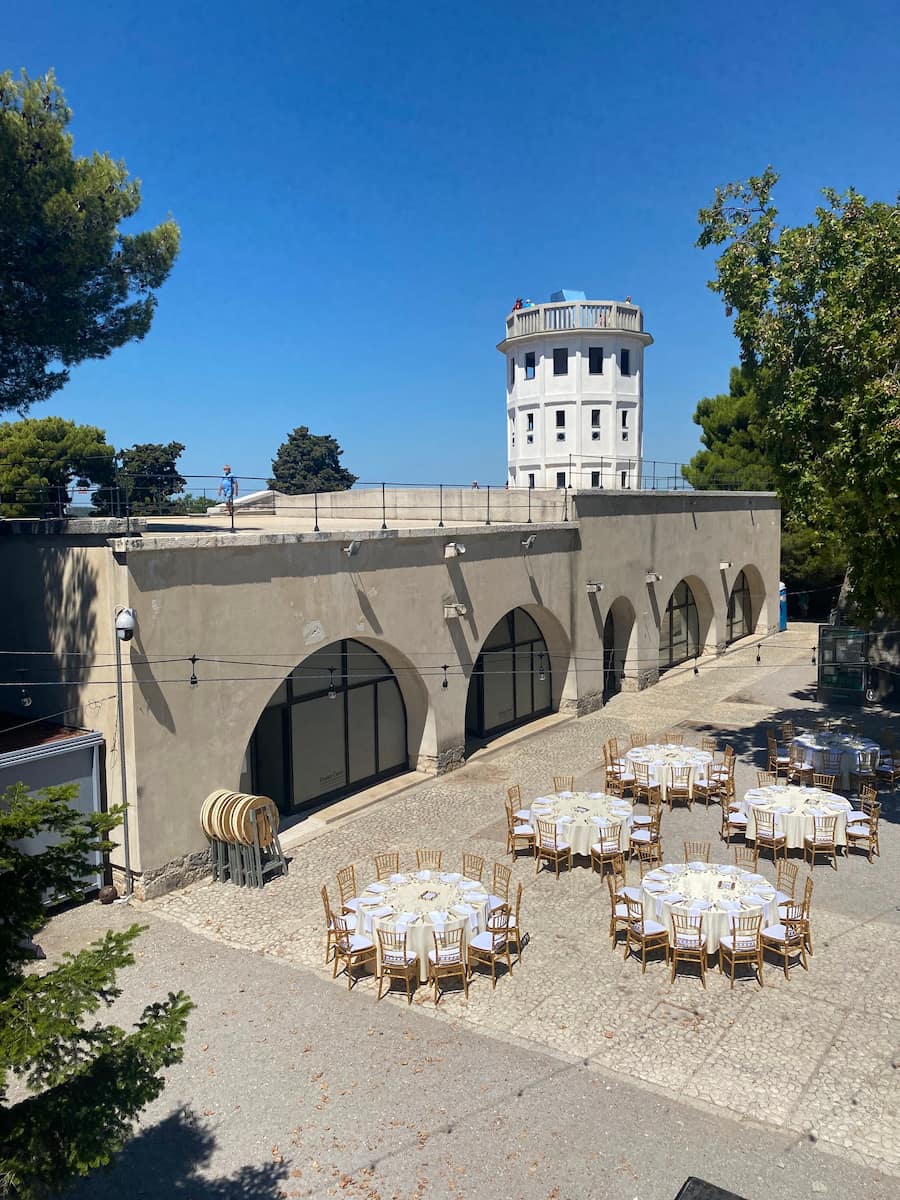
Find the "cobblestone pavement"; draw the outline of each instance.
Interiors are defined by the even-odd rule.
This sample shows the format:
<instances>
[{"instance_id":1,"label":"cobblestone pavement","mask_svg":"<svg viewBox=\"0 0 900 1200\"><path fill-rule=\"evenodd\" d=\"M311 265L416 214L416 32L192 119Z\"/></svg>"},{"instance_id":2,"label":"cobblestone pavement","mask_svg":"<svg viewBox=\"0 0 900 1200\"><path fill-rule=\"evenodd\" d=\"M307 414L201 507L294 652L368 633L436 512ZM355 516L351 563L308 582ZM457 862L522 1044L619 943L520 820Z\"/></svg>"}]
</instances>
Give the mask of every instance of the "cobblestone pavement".
<instances>
[{"instance_id":1,"label":"cobblestone pavement","mask_svg":"<svg viewBox=\"0 0 900 1200\"><path fill-rule=\"evenodd\" d=\"M880 858L871 865L861 853L840 861L837 873L824 862L814 868L813 955L808 973L794 968L788 981L774 962L766 966L764 990L748 977L732 990L718 972L708 972L708 991L688 969L672 983L661 961L650 963L642 977L639 964L610 951L607 887L583 865L557 880L524 856L515 862L513 884L524 883L523 925L528 937L520 965L492 991L487 978L475 980L467 1001L459 994L447 994L436 1009L424 987L416 993L415 1007L439 1025L562 1056L648 1088L648 1097L669 1097L696 1107L698 1123L711 1112L802 1136L854 1163L900 1177L900 991L896 988L900 963L900 841L897 812L887 800ZM755 783L755 769L764 766L766 721L775 714L811 724L814 626L803 626L765 642L757 664L755 647L745 647L700 668L674 671L648 692L617 697L600 712L475 755L464 769L424 783L327 827L299 832L288 876L255 891L204 883L149 903L145 909L212 939L324 976L321 884L336 895L335 871L353 862L360 887L374 876L372 854L395 847L409 866L417 846L443 846L445 867L453 869L465 849L506 862L503 802L506 786L518 781L526 798L548 791L553 774L575 771L578 787L597 786L604 739L640 728L654 734L676 725L688 735L718 732L739 751L738 792ZM709 839L714 861L730 861L730 852L718 838L719 811L696 806L664 816L665 859L681 861L683 837ZM370 1007L377 1026L372 980L362 979L350 1000ZM890 722L887 713L866 714L867 731L876 734ZM378 1011L406 1006L399 993L384 999ZM760 869L774 880L774 868L767 862Z\"/></svg>"}]
</instances>

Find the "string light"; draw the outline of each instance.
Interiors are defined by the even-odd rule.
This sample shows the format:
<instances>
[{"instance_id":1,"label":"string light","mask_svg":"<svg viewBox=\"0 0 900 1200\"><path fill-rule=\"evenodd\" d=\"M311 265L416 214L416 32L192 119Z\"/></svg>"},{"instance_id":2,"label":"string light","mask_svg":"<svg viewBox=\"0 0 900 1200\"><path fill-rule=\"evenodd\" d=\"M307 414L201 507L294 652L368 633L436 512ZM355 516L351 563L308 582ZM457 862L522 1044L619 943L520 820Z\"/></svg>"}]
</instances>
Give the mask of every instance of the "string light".
<instances>
[{"instance_id":1,"label":"string light","mask_svg":"<svg viewBox=\"0 0 900 1200\"><path fill-rule=\"evenodd\" d=\"M762 643L758 643L756 650L756 663L761 663L761 647Z\"/></svg>"},{"instance_id":2,"label":"string light","mask_svg":"<svg viewBox=\"0 0 900 1200\"><path fill-rule=\"evenodd\" d=\"M546 677L543 662L543 653L539 653L539 669L538 678L540 682L545 681Z\"/></svg>"},{"instance_id":3,"label":"string light","mask_svg":"<svg viewBox=\"0 0 900 1200\"><path fill-rule=\"evenodd\" d=\"M449 663L442 666L443 674L443 679L441 685L442 689L446 690L449 686L448 676L447 675Z\"/></svg>"},{"instance_id":4,"label":"string light","mask_svg":"<svg viewBox=\"0 0 900 1200\"><path fill-rule=\"evenodd\" d=\"M189 681L190 687L195 688L198 686L198 678L196 674L196 664L198 660L196 655L191 655L190 660L192 669L190 679Z\"/></svg>"},{"instance_id":5,"label":"string light","mask_svg":"<svg viewBox=\"0 0 900 1200\"><path fill-rule=\"evenodd\" d=\"M693 666L693 675L695 676L699 675L698 657L695 655Z\"/></svg>"},{"instance_id":6,"label":"string light","mask_svg":"<svg viewBox=\"0 0 900 1200\"><path fill-rule=\"evenodd\" d=\"M20 669L18 673L20 678L20 703L23 708L29 708L32 704L32 698L29 690L25 683L26 673L26 669Z\"/></svg>"},{"instance_id":7,"label":"string light","mask_svg":"<svg viewBox=\"0 0 900 1200\"><path fill-rule=\"evenodd\" d=\"M334 679L335 667L329 667L330 676L330 680L327 695L328 700L336 700L337 694L334 683Z\"/></svg>"}]
</instances>

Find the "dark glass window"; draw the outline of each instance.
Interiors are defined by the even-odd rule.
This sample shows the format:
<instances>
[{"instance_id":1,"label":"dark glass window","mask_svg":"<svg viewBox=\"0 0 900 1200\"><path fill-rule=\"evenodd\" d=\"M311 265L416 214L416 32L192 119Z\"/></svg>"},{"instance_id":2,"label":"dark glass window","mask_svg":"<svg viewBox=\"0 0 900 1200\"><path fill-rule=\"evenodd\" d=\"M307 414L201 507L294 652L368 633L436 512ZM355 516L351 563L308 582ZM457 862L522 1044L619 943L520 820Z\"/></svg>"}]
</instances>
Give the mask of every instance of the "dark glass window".
<instances>
[{"instance_id":1,"label":"dark glass window","mask_svg":"<svg viewBox=\"0 0 900 1200\"><path fill-rule=\"evenodd\" d=\"M526 380L533 380L535 377L535 352L527 352L525 355L525 376Z\"/></svg>"},{"instance_id":2,"label":"dark glass window","mask_svg":"<svg viewBox=\"0 0 900 1200\"><path fill-rule=\"evenodd\" d=\"M591 471L591 487L596 488L600 487L600 471Z\"/></svg>"},{"instance_id":3,"label":"dark glass window","mask_svg":"<svg viewBox=\"0 0 900 1200\"><path fill-rule=\"evenodd\" d=\"M531 617L520 608L505 615L490 632L477 659L470 682L466 711L466 730L471 737L481 738L526 722L551 711L551 664L545 641L538 627Z\"/></svg>"},{"instance_id":4,"label":"dark glass window","mask_svg":"<svg viewBox=\"0 0 900 1200\"><path fill-rule=\"evenodd\" d=\"M660 631L659 668L664 670L699 654L699 615L693 594L688 584L683 579L673 591L662 619Z\"/></svg>"},{"instance_id":5,"label":"dark glass window","mask_svg":"<svg viewBox=\"0 0 900 1200\"><path fill-rule=\"evenodd\" d=\"M528 473L528 479L529 483L528 484L529 488L533 489L535 486L535 473Z\"/></svg>"},{"instance_id":6,"label":"dark glass window","mask_svg":"<svg viewBox=\"0 0 900 1200\"><path fill-rule=\"evenodd\" d=\"M749 584L743 570L736 579L729 598L727 613L727 642L732 642L753 632L752 609L752 603Z\"/></svg>"},{"instance_id":7,"label":"dark glass window","mask_svg":"<svg viewBox=\"0 0 900 1200\"><path fill-rule=\"evenodd\" d=\"M589 347L589 373L592 375L598 375L603 373L603 347Z\"/></svg>"},{"instance_id":8,"label":"dark glass window","mask_svg":"<svg viewBox=\"0 0 900 1200\"><path fill-rule=\"evenodd\" d=\"M568 371L568 350L565 348L555 348L553 351L553 371L554 375L567 375Z\"/></svg>"},{"instance_id":9,"label":"dark glass window","mask_svg":"<svg viewBox=\"0 0 900 1200\"><path fill-rule=\"evenodd\" d=\"M534 414L530 412L526 414L526 428L528 432L533 432L534 428Z\"/></svg>"},{"instance_id":10,"label":"dark glass window","mask_svg":"<svg viewBox=\"0 0 900 1200\"><path fill-rule=\"evenodd\" d=\"M514 356L510 356L508 361L509 383L510 388L514 387L515 383L515 360Z\"/></svg>"},{"instance_id":11,"label":"dark glass window","mask_svg":"<svg viewBox=\"0 0 900 1200\"><path fill-rule=\"evenodd\" d=\"M623 376L631 376L630 359L630 349L620 349L620 374Z\"/></svg>"},{"instance_id":12,"label":"dark glass window","mask_svg":"<svg viewBox=\"0 0 900 1200\"><path fill-rule=\"evenodd\" d=\"M556 472L556 486L559 488L566 488L566 479L565 472Z\"/></svg>"},{"instance_id":13,"label":"dark glass window","mask_svg":"<svg viewBox=\"0 0 900 1200\"><path fill-rule=\"evenodd\" d=\"M593 409L591 412L591 425L594 429L600 427L601 423L601 409Z\"/></svg>"},{"instance_id":14,"label":"dark glass window","mask_svg":"<svg viewBox=\"0 0 900 1200\"><path fill-rule=\"evenodd\" d=\"M565 410L556 410L555 417L556 429L564 429L566 425L566 415Z\"/></svg>"}]
</instances>

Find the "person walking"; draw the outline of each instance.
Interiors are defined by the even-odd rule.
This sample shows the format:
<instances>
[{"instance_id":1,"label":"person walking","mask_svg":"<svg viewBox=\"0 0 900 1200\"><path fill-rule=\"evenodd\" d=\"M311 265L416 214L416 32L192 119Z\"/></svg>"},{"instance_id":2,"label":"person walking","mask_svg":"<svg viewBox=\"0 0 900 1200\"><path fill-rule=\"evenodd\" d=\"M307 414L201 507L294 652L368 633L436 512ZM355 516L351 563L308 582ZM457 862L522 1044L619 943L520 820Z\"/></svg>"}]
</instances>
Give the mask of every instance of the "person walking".
<instances>
[{"instance_id":1,"label":"person walking","mask_svg":"<svg viewBox=\"0 0 900 1200\"><path fill-rule=\"evenodd\" d=\"M218 489L218 495L223 497L225 501L227 511L230 517L233 512L233 503L238 494L238 482L231 472L230 466L226 464L223 468L223 476Z\"/></svg>"}]
</instances>

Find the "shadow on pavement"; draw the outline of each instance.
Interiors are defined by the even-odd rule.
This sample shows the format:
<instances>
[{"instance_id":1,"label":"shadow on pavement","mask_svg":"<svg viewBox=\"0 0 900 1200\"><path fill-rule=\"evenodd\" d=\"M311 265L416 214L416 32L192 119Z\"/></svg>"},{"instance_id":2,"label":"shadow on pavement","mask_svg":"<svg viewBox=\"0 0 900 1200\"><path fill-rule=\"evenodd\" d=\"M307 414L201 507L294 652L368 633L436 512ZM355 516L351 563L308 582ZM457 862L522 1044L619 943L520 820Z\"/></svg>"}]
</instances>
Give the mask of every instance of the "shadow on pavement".
<instances>
[{"instance_id":1,"label":"shadow on pavement","mask_svg":"<svg viewBox=\"0 0 900 1200\"><path fill-rule=\"evenodd\" d=\"M216 1145L215 1134L188 1109L178 1109L155 1125L139 1131L110 1166L92 1173L63 1194L66 1200L120 1200L124 1194L131 1200L156 1200L160 1197L184 1197L190 1200L276 1200L284 1194L282 1185L288 1174L288 1166L277 1161L258 1166L245 1165L229 1176L211 1178L199 1172L209 1164Z\"/></svg>"}]
</instances>

